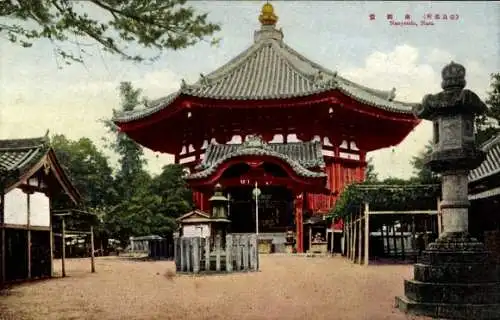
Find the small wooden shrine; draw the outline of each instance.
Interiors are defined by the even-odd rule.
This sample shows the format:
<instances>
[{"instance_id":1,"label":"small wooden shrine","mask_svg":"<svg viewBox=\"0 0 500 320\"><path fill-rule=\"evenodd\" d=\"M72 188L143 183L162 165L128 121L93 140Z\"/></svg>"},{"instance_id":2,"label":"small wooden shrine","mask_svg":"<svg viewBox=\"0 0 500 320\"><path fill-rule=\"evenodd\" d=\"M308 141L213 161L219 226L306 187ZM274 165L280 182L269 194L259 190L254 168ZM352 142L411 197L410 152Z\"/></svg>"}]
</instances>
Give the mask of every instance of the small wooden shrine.
<instances>
[{"instance_id":1,"label":"small wooden shrine","mask_svg":"<svg viewBox=\"0 0 500 320\"><path fill-rule=\"evenodd\" d=\"M81 196L71 183L60 165L46 135L41 138L0 140L0 277L0 283L25 280L29 279L51 277L53 272L53 238L52 231L53 217L51 206L53 197L61 192L67 195L73 204L78 204Z\"/></svg>"}]
</instances>

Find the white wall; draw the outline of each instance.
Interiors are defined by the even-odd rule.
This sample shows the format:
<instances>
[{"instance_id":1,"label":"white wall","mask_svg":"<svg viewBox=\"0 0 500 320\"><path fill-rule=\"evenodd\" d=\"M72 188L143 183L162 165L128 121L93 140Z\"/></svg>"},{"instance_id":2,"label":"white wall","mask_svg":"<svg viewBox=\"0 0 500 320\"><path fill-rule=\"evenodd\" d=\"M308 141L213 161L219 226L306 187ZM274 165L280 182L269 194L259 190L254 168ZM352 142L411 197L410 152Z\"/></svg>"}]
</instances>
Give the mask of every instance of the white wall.
<instances>
[{"instance_id":1,"label":"white wall","mask_svg":"<svg viewBox=\"0 0 500 320\"><path fill-rule=\"evenodd\" d=\"M50 227L50 202L48 197L44 193L36 192L30 195L30 225L35 226Z\"/></svg>"},{"instance_id":2,"label":"white wall","mask_svg":"<svg viewBox=\"0 0 500 320\"><path fill-rule=\"evenodd\" d=\"M210 235L210 229L208 225L203 225L199 224L201 225L187 225L183 226L183 236L186 237L199 237L201 233L202 238L203 237L209 237ZM199 229L202 228L201 230Z\"/></svg>"},{"instance_id":3,"label":"white wall","mask_svg":"<svg viewBox=\"0 0 500 320\"><path fill-rule=\"evenodd\" d=\"M5 207L4 212L5 216L4 219L5 224L22 225L27 225L28 221L27 212L27 195L20 189L17 188L12 190L5 195Z\"/></svg>"}]
</instances>

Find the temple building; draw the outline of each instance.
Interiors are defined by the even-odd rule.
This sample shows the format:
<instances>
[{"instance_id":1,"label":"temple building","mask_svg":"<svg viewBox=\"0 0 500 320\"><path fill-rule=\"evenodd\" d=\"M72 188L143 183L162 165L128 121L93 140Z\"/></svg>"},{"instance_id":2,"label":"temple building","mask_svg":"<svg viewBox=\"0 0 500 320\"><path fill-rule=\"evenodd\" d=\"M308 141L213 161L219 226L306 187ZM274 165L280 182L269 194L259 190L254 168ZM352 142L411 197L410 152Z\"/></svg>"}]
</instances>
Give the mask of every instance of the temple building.
<instances>
[{"instance_id":1,"label":"temple building","mask_svg":"<svg viewBox=\"0 0 500 320\"><path fill-rule=\"evenodd\" d=\"M50 146L48 136L39 138L0 140L0 284L15 281L20 281L29 279L51 277L53 272L53 242L52 235L53 215L51 211L52 201L57 194L65 194L74 205L79 204L81 199L79 192L71 183L57 160L54 150Z\"/></svg>"},{"instance_id":2,"label":"temple building","mask_svg":"<svg viewBox=\"0 0 500 320\"><path fill-rule=\"evenodd\" d=\"M304 229L304 222L311 217L324 217L335 204L336 197L347 184L364 180L367 152L399 144L419 122L412 113L413 104L395 101L395 88L386 91L369 88L353 82L303 56L285 43L283 30L276 28L278 18L271 4L265 3L259 17L260 29L254 32L253 43L245 50L221 67L207 75L200 75L200 79L194 84L181 83L180 90L154 102L151 107L121 114L114 118L114 123L131 138L143 146L155 151L174 155L175 161L190 170L187 180L193 190L195 203L199 210L209 213L208 202L215 184L220 183L230 199L231 232L252 233L256 231L255 207L251 192L256 182L261 192L259 199L259 239L271 239L277 247L284 242L287 232L294 231L296 240L295 245L298 252L306 252L310 236ZM342 221L335 221L336 228L342 228ZM325 230L324 234L317 237L328 237Z\"/></svg>"}]
</instances>

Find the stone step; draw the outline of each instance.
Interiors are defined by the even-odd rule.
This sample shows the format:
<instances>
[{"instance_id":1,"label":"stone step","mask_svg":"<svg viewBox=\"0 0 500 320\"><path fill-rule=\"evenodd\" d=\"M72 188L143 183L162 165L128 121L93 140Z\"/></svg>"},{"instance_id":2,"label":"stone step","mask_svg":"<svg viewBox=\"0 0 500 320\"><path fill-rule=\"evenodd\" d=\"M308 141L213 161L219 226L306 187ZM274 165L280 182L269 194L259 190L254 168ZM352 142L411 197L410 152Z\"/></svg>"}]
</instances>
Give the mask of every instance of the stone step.
<instances>
[{"instance_id":1,"label":"stone step","mask_svg":"<svg viewBox=\"0 0 500 320\"><path fill-rule=\"evenodd\" d=\"M489 263L490 261L489 253L486 251L464 251L460 252L446 251L433 251L427 250L422 253L422 256L418 258L418 263L430 265L439 265L453 263Z\"/></svg>"},{"instance_id":2,"label":"stone step","mask_svg":"<svg viewBox=\"0 0 500 320\"><path fill-rule=\"evenodd\" d=\"M468 320L500 320L500 304L461 304L439 303L426 303L418 302L407 297L401 296L396 298L396 308L403 312L415 315L431 317L435 319L445 319Z\"/></svg>"},{"instance_id":3,"label":"stone step","mask_svg":"<svg viewBox=\"0 0 500 320\"><path fill-rule=\"evenodd\" d=\"M499 280L498 266L492 263L453 263L438 265L431 265L419 263L414 265L414 279L421 282L444 283L456 283L460 282L471 283L498 282Z\"/></svg>"},{"instance_id":4,"label":"stone step","mask_svg":"<svg viewBox=\"0 0 500 320\"><path fill-rule=\"evenodd\" d=\"M500 303L500 283L496 282L484 283L436 283L422 282L414 280L405 280L404 284L405 294L407 297L418 302L441 303L462 304L462 303L485 304Z\"/></svg>"}]
</instances>

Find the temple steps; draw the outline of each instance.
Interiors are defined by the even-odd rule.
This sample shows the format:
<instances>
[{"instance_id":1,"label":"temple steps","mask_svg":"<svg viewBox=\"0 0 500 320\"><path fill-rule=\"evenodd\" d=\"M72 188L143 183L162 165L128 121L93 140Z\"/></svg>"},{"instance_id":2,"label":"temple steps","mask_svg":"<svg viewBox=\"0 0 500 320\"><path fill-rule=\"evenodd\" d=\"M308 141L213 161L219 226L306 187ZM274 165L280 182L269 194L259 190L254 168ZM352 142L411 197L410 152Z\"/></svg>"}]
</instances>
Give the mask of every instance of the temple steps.
<instances>
[{"instance_id":1,"label":"temple steps","mask_svg":"<svg viewBox=\"0 0 500 320\"><path fill-rule=\"evenodd\" d=\"M422 282L445 283L456 283L460 282L473 283L479 283L498 282L499 280L498 266L493 263L471 263L467 264L459 263L449 263L445 265L431 265L420 263L414 264L414 280Z\"/></svg>"},{"instance_id":2,"label":"temple steps","mask_svg":"<svg viewBox=\"0 0 500 320\"><path fill-rule=\"evenodd\" d=\"M407 297L400 296L395 298L396 308L407 313L422 316L426 316L438 319L474 320L481 319L500 320L500 304L464 304L442 303L420 302L415 301Z\"/></svg>"}]
</instances>

